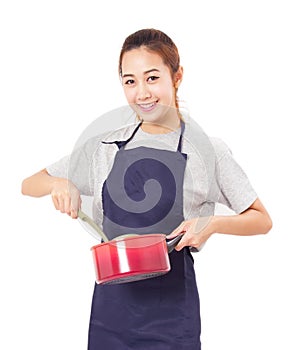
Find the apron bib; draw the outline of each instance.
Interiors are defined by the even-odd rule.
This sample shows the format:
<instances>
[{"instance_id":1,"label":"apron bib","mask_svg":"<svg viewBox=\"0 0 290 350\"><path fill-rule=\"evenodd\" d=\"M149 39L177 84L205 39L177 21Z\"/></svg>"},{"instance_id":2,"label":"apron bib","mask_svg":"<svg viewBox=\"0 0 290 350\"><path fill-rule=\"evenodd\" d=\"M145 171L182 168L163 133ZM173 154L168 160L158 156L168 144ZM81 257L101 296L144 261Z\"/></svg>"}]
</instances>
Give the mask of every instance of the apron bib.
<instances>
[{"instance_id":1,"label":"apron bib","mask_svg":"<svg viewBox=\"0 0 290 350\"><path fill-rule=\"evenodd\" d=\"M171 271L164 275L144 280L122 284L110 285L95 285L90 321L88 349L129 350L141 349L146 350L200 350L200 317L199 300L192 257L188 247L179 252L175 251L169 254ZM159 233L168 234L184 220L183 211L183 183L187 156L181 152L182 138L184 130L183 121L177 151L162 150L145 147L139 147L131 149L125 149L126 144L131 141L141 124L140 122L128 140L115 142L119 149L115 157L113 166L103 186L102 196L104 213L103 224L103 230L110 240L124 234L142 234Z\"/></svg>"}]
</instances>

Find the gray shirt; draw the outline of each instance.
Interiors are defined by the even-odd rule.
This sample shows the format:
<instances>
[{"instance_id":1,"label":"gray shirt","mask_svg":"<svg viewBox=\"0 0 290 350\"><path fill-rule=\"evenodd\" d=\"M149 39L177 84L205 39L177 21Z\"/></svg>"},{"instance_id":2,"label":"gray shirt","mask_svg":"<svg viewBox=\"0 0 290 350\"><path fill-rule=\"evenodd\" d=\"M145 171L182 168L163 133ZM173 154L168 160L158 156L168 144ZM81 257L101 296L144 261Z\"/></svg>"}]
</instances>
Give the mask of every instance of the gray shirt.
<instances>
[{"instance_id":1,"label":"gray shirt","mask_svg":"<svg viewBox=\"0 0 290 350\"><path fill-rule=\"evenodd\" d=\"M231 152L225 143L217 138L209 138L203 131L192 119L188 119L185 124L185 128L182 146L182 152L187 154L187 163L185 172L183 192L184 214L185 220L195 217L214 215L215 204L220 203L225 205L236 213L240 213L247 209L256 199L257 195L243 170L234 159ZM116 130L92 137L76 149L70 155L47 167L48 173L53 176L67 178L73 182L83 196L92 196L93 200L92 214L97 223L101 226L103 218L102 201L102 187L112 167L118 147L114 144L106 144L101 142L120 141L129 139L137 123ZM125 150L141 146L176 151L180 134L180 129L166 134L149 134L139 128L133 139L126 145Z\"/></svg>"}]
</instances>

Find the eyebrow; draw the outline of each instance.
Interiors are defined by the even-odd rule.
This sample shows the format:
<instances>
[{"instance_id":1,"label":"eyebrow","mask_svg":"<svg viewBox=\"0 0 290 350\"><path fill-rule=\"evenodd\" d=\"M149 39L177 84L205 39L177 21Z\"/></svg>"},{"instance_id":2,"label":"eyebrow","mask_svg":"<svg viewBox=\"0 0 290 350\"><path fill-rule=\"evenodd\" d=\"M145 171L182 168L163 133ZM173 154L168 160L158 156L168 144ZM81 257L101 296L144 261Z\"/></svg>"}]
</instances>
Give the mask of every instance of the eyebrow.
<instances>
[{"instance_id":1,"label":"eyebrow","mask_svg":"<svg viewBox=\"0 0 290 350\"><path fill-rule=\"evenodd\" d=\"M155 68L148 70L143 73L145 75L152 72L161 72L157 69ZM135 75L133 74L125 74L121 76L123 77L122 78L128 77L132 77Z\"/></svg>"}]
</instances>

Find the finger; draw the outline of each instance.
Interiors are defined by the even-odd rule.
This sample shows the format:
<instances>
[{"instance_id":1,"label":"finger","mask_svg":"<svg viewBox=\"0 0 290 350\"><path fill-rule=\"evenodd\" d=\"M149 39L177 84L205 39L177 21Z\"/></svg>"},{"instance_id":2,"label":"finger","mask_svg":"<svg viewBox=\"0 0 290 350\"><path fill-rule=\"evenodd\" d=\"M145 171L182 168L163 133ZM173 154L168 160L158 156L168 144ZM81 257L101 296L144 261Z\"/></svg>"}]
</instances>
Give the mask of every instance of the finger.
<instances>
[{"instance_id":1,"label":"finger","mask_svg":"<svg viewBox=\"0 0 290 350\"><path fill-rule=\"evenodd\" d=\"M79 195L77 196L75 197L77 198L72 198L71 203L71 207L70 214L72 218L76 219L78 216L78 212L81 206L81 199Z\"/></svg>"},{"instance_id":2,"label":"finger","mask_svg":"<svg viewBox=\"0 0 290 350\"><path fill-rule=\"evenodd\" d=\"M71 209L71 213L70 214L71 218L76 219L78 218L78 209Z\"/></svg>"},{"instance_id":3,"label":"finger","mask_svg":"<svg viewBox=\"0 0 290 350\"><path fill-rule=\"evenodd\" d=\"M78 212L76 210L72 209L70 213L70 217L73 219L77 219L78 217Z\"/></svg>"},{"instance_id":4,"label":"finger","mask_svg":"<svg viewBox=\"0 0 290 350\"><path fill-rule=\"evenodd\" d=\"M200 245L201 244L200 239L199 240L196 236L192 236L188 230L187 232L177 245L175 249L178 251L182 250L185 247L193 247L198 248Z\"/></svg>"},{"instance_id":5,"label":"finger","mask_svg":"<svg viewBox=\"0 0 290 350\"><path fill-rule=\"evenodd\" d=\"M69 215L71 215L71 200L69 196L66 196L63 201L64 209L63 207L64 212L68 214Z\"/></svg>"},{"instance_id":6,"label":"finger","mask_svg":"<svg viewBox=\"0 0 290 350\"><path fill-rule=\"evenodd\" d=\"M59 197L58 196L59 209L61 213L64 213L65 212L64 207L64 202L63 198Z\"/></svg>"},{"instance_id":7,"label":"finger","mask_svg":"<svg viewBox=\"0 0 290 350\"><path fill-rule=\"evenodd\" d=\"M198 243L194 243L190 244L188 242L184 241L181 240L177 245L175 248L178 252L179 251L186 247L192 247L197 249L198 251L199 249L202 244Z\"/></svg>"},{"instance_id":8,"label":"finger","mask_svg":"<svg viewBox=\"0 0 290 350\"><path fill-rule=\"evenodd\" d=\"M180 251L185 247L188 245L187 240L188 239L182 238L175 248L176 251Z\"/></svg>"},{"instance_id":9,"label":"finger","mask_svg":"<svg viewBox=\"0 0 290 350\"><path fill-rule=\"evenodd\" d=\"M169 239L173 238L177 236L186 230L185 229L186 222L182 222L177 228L168 235L167 236L168 240Z\"/></svg>"},{"instance_id":10,"label":"finger","mask_svg":"<svg viewBox=\"0 0 290 350\"><path fill-rule=\"evenodd\" d=\"M59 210L59 202L57 196L52 195L52 198L51 196L55 209L58 210Z\"/></svg>"}]
</instances>

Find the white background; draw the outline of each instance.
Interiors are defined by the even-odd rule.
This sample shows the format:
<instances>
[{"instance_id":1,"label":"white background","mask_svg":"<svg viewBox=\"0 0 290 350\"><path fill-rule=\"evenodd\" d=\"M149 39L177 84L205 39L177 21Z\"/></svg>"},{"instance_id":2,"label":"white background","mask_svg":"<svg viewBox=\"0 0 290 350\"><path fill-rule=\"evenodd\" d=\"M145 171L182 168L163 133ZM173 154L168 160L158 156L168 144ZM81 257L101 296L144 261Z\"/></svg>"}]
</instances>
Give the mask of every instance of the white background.
<instances>
[{"instance_id":1,"label":"white background","mask_svg":"<svg viewBox=\"0 0 290 350\"><path fill-rule=\"evenodd\" d=\"M81 132L102 113L121 106L126 102L118 79L117 68L119 51L126 36L139 29L153 27L163 30L173 39L179 48L185 74L179 95L187 104L193 117L209 135L221 137L230 147L236 159L242 166L272 217L274 225L269 235L253 237L213 236L202 252L194 256L201 301L203 350L286 350L290 349L289 330L289 202L289 127L285 126L290 114L289 101L290 92L289 13L286 1L262 1L256 0L234 1L109 1L18 1L1 1L0 14L1 164L1 205L2 221L0 250L1 286L0 312L1 324L0 349L18 349L42 350L61 349L79 350L86 349L88 323L94 278L90 247L96 242L78 223L55 211L49 197L38 199L22 196L20 190L23 179L70 152Z\"/></svg>"}]
</instances>

